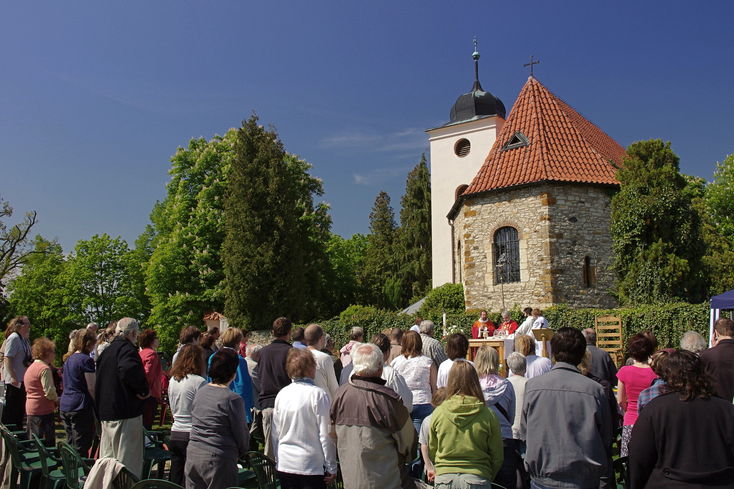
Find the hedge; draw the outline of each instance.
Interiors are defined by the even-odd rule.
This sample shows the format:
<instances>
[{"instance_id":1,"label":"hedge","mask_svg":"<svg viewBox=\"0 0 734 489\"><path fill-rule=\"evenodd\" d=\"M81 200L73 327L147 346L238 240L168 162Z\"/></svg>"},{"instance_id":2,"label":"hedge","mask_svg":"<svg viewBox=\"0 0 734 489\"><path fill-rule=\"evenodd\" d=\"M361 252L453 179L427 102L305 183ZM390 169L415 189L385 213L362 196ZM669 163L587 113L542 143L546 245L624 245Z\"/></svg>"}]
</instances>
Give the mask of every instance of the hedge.
<instances>
[{"instance_id":1,"label":"hedge","mask_svg":"<svg viewBox=\"0 0 734 489\"><path fill-rule=\"evenodd\" d=\"M563 305L547 308L543 312L551 328L557 329L565 325L581 329L594 326L594 317L606 315L618 316L622 319L624 340L641 331L652 331L657 337L660 347L679 347L679 341L684 332L691 330L699 332L704 338L708 339L709 320L709 304L672 303L661 305L643 305L625 308L608 309L574 308ZM338 349L348 342L350 329L355 326L363 327L367 341L376 333L396 327L407 329L415 322L417 315L405 315L368 306L351 306L336 318L319 322L329 335L333 337ZM469 336L473 322L478 318L479 310L447 312L448 332L461 332ZM421 310L422 318L434 321L437 328L437 338L445 333L442 327L442 312ZM522 313L518 308L510 311L512 317L519 323L523 320ZM489 318L496 323L500 321L500 311L489 312Z\"/></svg>"}]
</instances>

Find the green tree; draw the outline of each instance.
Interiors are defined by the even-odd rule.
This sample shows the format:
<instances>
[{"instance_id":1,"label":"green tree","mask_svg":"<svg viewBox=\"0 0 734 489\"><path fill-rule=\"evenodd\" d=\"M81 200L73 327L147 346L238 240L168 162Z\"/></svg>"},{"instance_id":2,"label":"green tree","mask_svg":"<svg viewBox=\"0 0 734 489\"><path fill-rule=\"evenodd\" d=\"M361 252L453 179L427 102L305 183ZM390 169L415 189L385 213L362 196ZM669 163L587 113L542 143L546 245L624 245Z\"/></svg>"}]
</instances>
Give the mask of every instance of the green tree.
<instances>
[{"instance_id":1,"label":"green tree","mask_svg":"<svg viewBox=\"0 0 734 489\"><path fill-rule=\"evenodd\" d=\"M209 142L203 138L192 139L186 148L179 148L171 159L170 180L166 187L166 198L156 204L151 213L151 226L136 242L136 251L145 275L145 285L151 308L149 323L156 326L164 349L171 349L175 347L180 329L188 324L201 324L204 314L213 310L222 312L224 305L224 275L221 257L221 249L224 236L224 202L237 133L233 128L223 136L214 136Z\"/></svg>"},{"instance_id":2,"label":"green tree","mask_svg":"<svg viewBox=\"0 0 734 489\"><path fill-rule=\"evenodd\" d=\"M18 224L8 226L4 220L12 216L13 210L8 202L0 198L0 297L4 297L4 287L7 279L22 266L29 254L33 253L33 249L29 242L30 231L37 222L37 215L35 211L28 212L25 216L23 222Z\"/></svg>"},{"instance_id":3,"label":"green tree","mask_svg":"<svg viewBox=\"0 0 734 489\"><path fill-rule=\"evenodd\" d=\"M420 299L431 289L431 207L430 174L423 154L419 163L412 169L407 178L405 193L401 199L400 226L397 235L397 242L396 246L399 262L399 275L401 280L400 301L405 304L413 299Z\"/></svg>"},{"instance_id":4,"label":"green tree","mask_svg":"<svg viewBox=\"0 0 734 489\"><path fill-rule=\"evenodd\" d=\"M667 302L678 300L701 301L705 293L701 259L704 247L700 234L700 220L691 203L691 190L686 180L679 172L679 160L668 144L656 139L634 143L628 149L623 168L616 173L621 184L620 191L612 198L612 216L611 231L615 256L613 265L618 277L618 294L621 301L630 303Z\"/></svg>"},{"instance_id":5,"label":"green tree","mask_svg":"<svg viewBox=\"0 0 734 489\"><path fill-rule=\"evenodd\" d=\"M11 297L10 304L11 315L27 315L33 324L32 333L33 337L46 336L57 342L59 352L65 351L69 331L79 326L68 320L64 303L66 292L64 274L66 264L62 248L56 241L49 241L40 236L35 236L33 243L33 253L28 256L21 273L10 282L8 288Z\"/></svg>"},{"instance_id":6,"label":"green tree","mask_svg":"<svg viewBox=\"0 0 734 489\"><path fill-rule=\"evenodd\" d=\"M711 224L717 228L720 234L728 239L734 244L734 153L725 158L723 162L717 163L713 181L707 187L705 193L705 199L712 220Z\"/></svg>"},{"instance_id":7,"label":"green tree","mask_svg":"<svg viewBox=\"0 0 734 489\"><path fill-rule=\"evenodd\" d=\"M330 287L334 307L337 311L341 311L351 304L367 303L368 299L365 296L359 273L364 265L367 243L367 236L360 234L355 234L347 239L333 233L327 243L327 251L330 267Z\"/></svg>"},{"instance_id":8,"label":"green tree","mask_svg":"<svg viewBox=\"0 0 734 489\"><path fill-rule=\"evenodd\" d=\"M380 307L394 308L399 306L399 280L397 272L398 263L394 252L397 227L395 221L394 212L390 204L390 196L382 190L377 196L369 217L370 221L370 233L367 238L367 246L364 266L361 271L361 280L365 287L366 294L370 304Z\"/></svg>"},{"instance_id":9,"label":"green tree","mask_svg":"<svg viewBox=\"0 0 734 489\"><path fill-rule=\"evenodd\" d=\"M259 125L257 117L252 115L236 132L235 156L232 163L224 209L225 233L222 251L225 277L225 313L232 324L253 329L264 329L269 327L275 317L286 315L295 320L310 319L312 315L320 310L328 264L326 252L330 223L327 206L314 204L314 197L322 193L321 181L309 175L310 165L286 152L275 131L266 129Z\"/></svg>"},{"instance_id":10,"label":"green tree","mask_svg":"<svg viewBox=\"0 0 734 489\"><path fill-rule=\"evenodd\" d=\"M134 292L140 287L134 281L142 277L135 273L135 260L126 242L119 237L112 238L106 234L92 236L89 240L81 240L77 243L74 251L68 259L63 273L64 295L64 303L67 313L64 321L82 326L89 322L96 322L103 325L126 316L144 320L147 312Z\"/></svg>"}]
</instances>

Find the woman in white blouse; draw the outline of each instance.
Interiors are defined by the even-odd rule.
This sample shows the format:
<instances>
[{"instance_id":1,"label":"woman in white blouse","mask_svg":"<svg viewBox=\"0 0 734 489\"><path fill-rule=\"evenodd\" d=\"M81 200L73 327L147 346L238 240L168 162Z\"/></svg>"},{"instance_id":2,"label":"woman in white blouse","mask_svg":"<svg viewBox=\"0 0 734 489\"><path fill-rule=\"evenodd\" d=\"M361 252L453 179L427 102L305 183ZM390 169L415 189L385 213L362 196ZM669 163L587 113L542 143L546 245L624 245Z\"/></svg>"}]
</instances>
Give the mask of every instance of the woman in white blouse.
<instances>
[{"instance_id":1,"label":"woman in white blouse","mask_svg":"<svg viewBox=\"0 0 734 489\"><path fill-rule=\"evenodd\" d=\"M198 389L207 384L206 379L202 376L205 372L204 351L198 344L185 344L179 352L177 360L170 372L171 376L168 391L169 401L174 420L171 429L170 447L171 455L171 461L170 480L178 485L183 485L187 448L192 427L192 420L191 416L194 398Z\"/></svg>"},{"instance_id":2,"label":"woman in white blouse","mask_svg":"<svg viewBox=\"0 0 734 489\"><path fill-rule=\"evenodd\" d=\"M413 395L413 409L410 416L418 433L423 419L434 411L431 402L432 396L436 389L437 370L431 358L426 356L422 355L422 341L420 335L412 330L403 335L401 354L392 361L391 365L405 380Z\"/></svg>"},{"instance_id":3,"label":"woman in white blouse","mask_svg":"<svg viewBox=\"0 0 734 489\"><path fill-rule=\"evenodd\" d=\"M330 435L330 416L331 400L325 390L315 385L316 363L312 354L307 350L293 348L289 351L286 363L286 372L293 382L278 392L273 409L272 438L278 473L282 489L324 488L335 479L337 474L336 447L333 439Z\"/></svg>"}]
</instances>

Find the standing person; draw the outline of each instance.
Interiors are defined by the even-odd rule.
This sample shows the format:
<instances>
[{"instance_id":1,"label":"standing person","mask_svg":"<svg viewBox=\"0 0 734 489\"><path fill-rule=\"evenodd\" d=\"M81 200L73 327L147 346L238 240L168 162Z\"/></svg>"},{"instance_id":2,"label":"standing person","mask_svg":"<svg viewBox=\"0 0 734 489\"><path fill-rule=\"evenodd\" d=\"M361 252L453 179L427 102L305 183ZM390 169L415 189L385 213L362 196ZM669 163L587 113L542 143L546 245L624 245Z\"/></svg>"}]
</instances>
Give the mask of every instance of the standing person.
<instances>
[{"instance_id":1,"label":"standing person","mask_svg":"<svg viewBox=\"0 0 734 489\"><path fill-rule=\"evenodd\" d=\"M305 340L305 331L303 327L297 327L292 331L291 338L293 348L302 349L306 349L307 347Z\"/></svg>"},{"instance_id":2,"label":"standing person","mask_svg":"<svg viewBox=\"0 0 734 489\"><path fill-rule=\"evenodd\" d=\"M413 398L412 393L405 380L396 370L386 363L383 367L381 377L385 382L385 386L393 390L400 396L401 400L410 413L413 408ZM389 353L390 349L389 340L386 335L379 333L372 337L371 343L377 346L383 354L383 359L385 363ZM340 381L340 385L348 383L353 373L353 366L351 363L343 369Z\"/></svg>"},{"instance_id":3,"label":"standing person","mask_svg":"<svg viewBox=\"0 0 734 489\"><path fill-rule=\"evenodd\" d=\"M314 382L317 366L314 356L306 351L295 349L289 350L286 366L287 372L293 382L282 389L276 397L273 413L273 442L278 474L282 489L325 489L327 483L334 481L337 473L336 448L334 441L330 434L331 427L330 418L331 399L328 393ZM306 328L306 341L308 342L309 332L311 325Z\"/></svg>"},{"instance_id":4,"label":"standing person","mask_svg":"<svg viewBox=\"0 0 734 489\"><path fill-rule=\"evenodd\" d=\"M83 335L77 335L75 345L75 352L66 358L63 367L63 374L64 388L61 395L59 405L68 443L76 449L81 457L86 458L90 456L89 451L96 435L96 418L94 412L94 391L96 372L95 362L89 354L95 350L97 337L94 332L87 330Z\"/></svg>"},{"instance_id":5,"label":"standing person","mask_svg":"<svg viewBox=\"0 0 734 489\"><path fill-rule=\"evenodd\" d=\"M26 370L32 362L31 348L28 340L31 326L29 319L25 316L19 316L14 318L8 323L3 344L3 381L5 385L5 405L2 412L2 423L21 429L23 424L23 419L25 415L26 393L23 381Z\"/></svg>"},{"instance_id":6,"label":"standing person","mask_svg":"<svg viewBox=\"0 0 734 489\"><path fill-rule=\"evenodd\" d=\"M184 470L186 462L186 454L192 427L192 415L193 405L196 394L200 388L208 383L202 376L205 366L202 348L196 344L187 344L180 351L179 360L171 370L171 378L168 389L168 394L173 420L169 445L171 454L170 480L177 484L182 485L184 480Z\"/></svg>"},{"instance_id":7,"label":"standing person","mask_svg":"<svg viewBox=\"0 0 734 489\"><path fill-rule=\"evenodd\" d=\"M712 376L714 383L714 390L716 395L721 398L730 402L734 399L734 321L727 318L720 318L715 322L714 329L713 347L702 352L701 357L702 362L707 373Z\"/></svg>"},{"instance_id":8,"label":"standing person","mask_svg":"<svg viewBox=\"0 0 734 489\"><path fill-rule=\"evenodd\" d=\"M334 367L335 377L338 379L340 379L343 366L338 354L335 351L335 343L333 338L329 334L325 334L325 346L321 351L328 354L332 358Z\"/></svg>"},{"instance_id":9,"label":"standing person","mask_svg":"<svg viewBox=\"0 0 734 489\"><path fill-rule=\"evenodd\" d=\"M552 367L550 359L536 355L536 345L535 338L531 335L516 335L514 340L515 350L526 357L526 370L525 377L529 379L541 375L550 371Z\"/></svg>"},{"instance_id":10,"label":"standing person","mask_svg":"<svg viewBox=\"0 0 734 489\"><path fill-rule=\"evenodd\" d=\"M431 400L436 388L437 369L432 360L428 357L422 354L422 337L415 332L411 331L404 334L402 345L402 354L393 361L391 367L404 378L411 391L413 399L413 408L410 415L417 433L424 418L432 412Z\"/></svg>"},{"instance_id":11,"label":"standing person","mask_svg":"<svg viewBox=\"0 0 734 489\"><path fill-rule=\"evenodd\" d=\"M486 310L482 310L480 313L480 317L473 323L471 330L472 338L475 339L488 337L493 335L495 330L495 326L493 322L488 319L488 315Z\"/></svg>"},{"instance_id":12,"label":"standing person","mask_svg":"<svg viewBox=\"0 0 734 489\"><path fill-rule=\"evenodd\" d=\"M440 342L433 338L435 327L433 321L425 320L420 323L420 335L422 343L421 353L430 358L437 369L447 358L446 352Z\"/></svg>"},{"instance_id":13,"label":"standing person","mask_svg":"<svg viewBox=\"0 0 734 489\"><path fill-rule=\"evenodd\" d=\"M117 335L99 357L95 382L96 405L101 425L100 458L107 457L115 458L137 477L141 477L143 458L143 428L142 417L145 400L151 397L142 361L135 346L139 332L139 322L132 318L122 318L117 323Z\"/></svg>"},{"instance_id":14,"label":"standing person","mask_svg":"<svg viewBox=\"0 0 734 489\"><path fill-rule=\"evenodd\" d=\"M216 343L220 336L220 331L218 327L214 326L209 328L205 334L201 337L200 344L203 350L203 354L207 362L209 357L218 350Z\"/></svg>"},{"instance_id":15,"label":"standing person","mask_svg":"<svg viewBox=\"0 0 734 489\"><path fill-rule=\"evenodd\" d=\"M542 311L535 307L532 311L533 323L532 329L545 329L549 328L549 324L546 318L542 316Z\"/></svg>"},{"instance_id":16,"label":"standing person","mask_svg":"<svg viewBox=\"0 0 734 489\"><path fill-rule=\"evenodd\" d=\"M339 386L334 370L332 357L328 354L321 351L325 344L325 339L324 332L320 325L316 324L309 324L304 331L304 339L308 349L314 357L316 364L316 371L314 380L315 384L326 392L330 401L334 396Z\"/></svg>"},{"instance_id":17,"label":"standing person","mask_svg":"<svg viewBox=\"0 0 734 489\"><path fill-rule=\"evenodd\" d=\"M258 364L260 379L260 392L259 398L262 409L262 419L265 448L265 454L270 457L274 457L271 432L272 422L272 416L275 399L280 390L292 382L285 369L288 352L292 347L288 341L292 325L291 321L283 316L275 320L272 327L272 334L275 338L271 343L260 350L260 358Z\"/></svg>"},{"instance_id":18,"label":"standing person","mask_svg":"<svg viewBox=\"0 0 734 489\"><path fill-rule=\"evenodd\" d=\"M54 412L58 401L58 396L54 384L52 370L56 352L54 342L46 338L38 338L33 343L32 352L33 362L27 369L24 375L24 383L27 395L26 399L27 427L29 439L33 433L45 442L46 446L51 447L55 446Z\"/></svg>"},{"instance_id":19,"label":"standing person","mask_svg":"<svg viewBox=\"0 0 734 489\"><path fill-rule=\"evenodd\" d=\"M514 334L518 328L517 322L512 319L508 310L502 311L502 322L498 326L495 334L500 334L509 335Z\"/></svg>"},{"instance_id":20,"label":"standing person","mask_svg":"<svg viewBox=\"0 0 734 489\"><path fill-rule=\"evenodd\" d=\"M390 349L387 361L385 362L389 365L395 358L401 354L402 349L401 344L402 338L404 333L402 329L396 327L391 329L389 334L390 344Z\"/></svg>"},{"instance_id":21,"label":"standing person","mask_svg":"<svg viewBox=\"0 0 734 489\"><path fill-rule=\"evenodd\" d=\"M657 377L652 383L651 386L641 391L638 397L638 417L643 408L653 399L661 394L666 385L665 381L668 356L676 350L674 349L662 349L652 354L650 358L650 364L651 368L655 373ZM615 406L616 409L616 401Z\"/></svg>"},{"instance_id":22,"label":"standing person","mask_svg":"<svg viewBox=\"0 0 734 489\"><path fill-rule=\"evenodd\" d=\"M475 368L466 362L457 362L452 367L446 389L446 400L433 412L429 433L429 452L435 468L435 479L436 487L489 489L503 462L502 438L497 417L484 403L484 397Z\"/></svg>"},{"instance_id":23,"label":"standing person","mask_svg":"<svg viewBox=\"0 0 734 489\"><path fill-rule=\"evenodd\" d=\"M652 400L641 413L633 429L629 449L630 489L660 489L734 487L734 407L730 401L715 397L710 378L705 372L701 361L694 353L687 351L676 351L668 355L663 375L667 385L666 392Z\"/></svg>"},{"instance_id":24,"label":"standing person","mask_svg":"<svg viewBox=\"0 0 734 489\"><path fill-rule=\"evenodd\" d=\"M469 345L468 339L462 333L453 333L446 338L447 347L446 348L448 359L441 363L438 368L437 375L436 384L438 388L445 387L448 381L448 375L454 362L459 361L467 361L466 357L468 353Z\"/></svg>"},{"instance_id":25,"label":"standing person","mask_svg":"<svg viewBox=\"0 0 734 489\"><path fill-rule=\"evenodd\" d=\"M234 379L239 365L238 351L228 348L223 348L211 356L209 372L211 382L199 388L194 398L191 419L191 429L186 455L185 470L186 489L224 489L236 486L238 473L237 460L245 455L249 447L249 433L243 420L245 416L244 402L240 396L230 390L229 385Z\"/></svg>"},{"instance_id":26,"label":"standing person","mask_svg":"<svg viewBox=\"0 0 734 489\"><path fill-rule=\"evenodd\" d=\"M98 332L97 339L97 344L95 350L94 358L95 362L97 362L101 354L109 345L112 341L116 335L117 322L112 320L102 332Z\"/></svg>"},{"instance_id":27,"label":"standing person","mask_svg":"<svg viewBox=\"0 0 734 489\"><path fill-rule=\"evenodd\" d=\"M182 329L179 336L179 344L177 350L174 354L170 365L174 365L176 361L179 352L184 345L192 343L200 343L201 335L202 334L200 329L194 326L187 326Z\"/></svg>"},{"instance_id":28,"label":"standing person","mask_svg":"<svg viewBox=\"0 0 734 489\"><path fill-rule=\"evenodd\" d=\"M581 332L574 328L564 327L555 332L551 344L556 363L549 373L528 380L525 391L525 397L520 429L526 436L525 464L534 486L538 488L599 488L600 479L608 473L609 447L611 443L610 415L603 387L596 382L582 375L576 367L583 359L586 349L586 342Z\"/></svg>"},{"instance_id":29,"label":"standing person","mask_svg":"<svg viewBox=\"0 0 734 489\"><path fill-rule=\"evenodd\" d=\"M407 410L396 393L384 385L385 381L381 378L384 355L375 344L362 344L353 351L354 374L351 381L339 387L331 409L331 420L335 428L339 458L343 463L341 467L345 489L401 489L407 474L405 464L411 461L416 452L416 434Z\"/></svg>"},{"instance_id":30,"label":"standing person","mask_svg":"<svg viewBox=\"0 0 734 489\"><path fill-rule=\"evenodd\" d=\"M350 334L350 340L345 346L340 349L340 356L343 368L345 367L352 361L350 353L353 347L358 344L364 342L364 330L360 327L352 327Z\"/></svg>"},{"instance_id":31,"label":"standing person","mask_svg":"<svg viewBox=\"0 0 734 489\"><path fill-rule=\"evenodd\" d=\"M699 354L707 349L707 343L704 337L700 333L693 331L688 330L684 333L681 338L680 343L680 348L684 350L690 351L694 353Z\"/></svg>"},{"instance_id":32,"label":"standing person","mask_svg":"<svg viewBox=\"0 0 734 489\"><path fill-rule=\"evenodd\" d=\"M150 397L144 401L143 422L143 426L149 431L152 427L158 403L162 401L162 391L161 378L163 374L160 358L156 350L158 349L159 343L156 333L152 329L147 329L139 334L138 342L140 349L139 353L145 373L147 382L149 389Z\"/></svg>"},{"instance_id":33,"label":"standing person","mask_svg":"<svg viewBox=\"0 0 734 489\"><path fill-rule=\"evenodd\" d=\"M247 362L239 353L239 346L244 337L243 333L239 328L229 327L221 336L222 349L229 349L233 351L237 354L238 362L238 366L234 380L229 385L230 390L240 396L243 400L245 407L245 420L248 424L252 422L252 408L254 407L253 392L253 383L250 376ZM209 365L213 357L209 357Z\"/></svg>"},{"instance_id":34,"label":"standing person","mask_svg":"<svg viewBox=\"0 0 734 489\"><path fill-rule=\"evenodd\" d=\"M485 404L493 410L498 419L502 438L504 459L501 467L493 481L507 488L514 486L516 482L516 466L518 462L516 452L519 447L513 441L513 434L512 427L515 421L516 403L516 398L513 386L509 381L498 374L499 366L499 354L494 347L484 346L479 349L475 358L475 365L484 397Z\"/></svg>"},{"instance_id":35,"label":"standing person","mask_svg":"<svg viewBox=\"0 0 734 489\"><path fill-rule=\"evenodd\" d=\"M533 309L529 307L523 308L523 315L525 318L521 325L520 325L516 331L516 336L523 335L528 335L533 328L533 324L534 320L532 313Z\"/></svg>"},{"instance_id":36,"label":"standing person","mask_svg":"<svg viewBox=\"0 0 734 489\"><path fill-rule=\"evenodd\" d=\"M87 324L86 329L87 332L91 332L96 336L98 334L99 326L96 322L91 322ZM89 355L94 361L96 358L96 350L92 350ZM72 349L71 353L75 352Z\"/></svg>"},{"instance_id":37,"label":"standing person","mask_svg":"<svg viewBox=\"0 0 734 489\"><path fill-rule=\"evenodd\" d=\"M611 387L615 386L617 382L616 373L617 375L617 368L609 353L601 349L596 346L597 338L596 331L591 328L587 328L582 331L587 344L586 348L590 352L591 358L589 369L590 374L600 379L608 382Z\"/></svg>"},{"instance_id":38,"label":"standing person","mask_svg":"<svg viewBox=\"0 0 734 489\"><path fill-rule=\"evenodd\" d=\"M632 430L638 415L637 403L640 392L651 385L656 376L649 364L649 358L655 349L648 336L639 333L628 339L627 354L633 361L632 365L623 366L617 373L618 382L617 401L624 412L623 427L621 447L621 456L628 456L628 445Z\"/></svg>"},{"instance_id":39,"label":"standing person","mask_svg":"<svg viewBox=\"0 0 734 489\"><path fill-rule=\"evenodd\" d=\"M507 358L507 364L510 374L507 380L512 384L515 395L515 414L514 421L512 425L512 439L519 441L517 448L520 453L524 453L524 442L525 438L520 429L525 390L527 381L525 376L526 366L526 357L517 352L513 352Z\"/></svg>"},{"instance_id":40,"label":"standing person","mask_svg":"<svg viewBox=\"0 0 734 489\"><path fill-rule=\"evenodd\" d=\"M425 474L428 482L434 482L435 476L435 468L430 457L429 441L430 437L430 428L433 412L423 420L419 434L418 441ZM446 387L442 387L437 389L432 398L432 405L434 410L444 402L446 398Z\"/></svg>"}]
</instances>

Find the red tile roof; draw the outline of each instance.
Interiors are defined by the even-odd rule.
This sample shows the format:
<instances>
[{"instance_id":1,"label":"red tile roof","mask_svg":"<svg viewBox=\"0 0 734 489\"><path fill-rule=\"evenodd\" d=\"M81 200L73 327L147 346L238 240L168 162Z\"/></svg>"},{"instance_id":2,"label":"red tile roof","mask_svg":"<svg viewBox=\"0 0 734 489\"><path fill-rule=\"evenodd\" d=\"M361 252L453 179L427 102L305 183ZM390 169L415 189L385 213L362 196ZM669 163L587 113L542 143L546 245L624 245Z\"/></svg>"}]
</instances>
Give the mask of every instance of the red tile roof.
<instances>
[{"instance_id":1,"label":"red tile roof","mask_svg":"<svg viewBox=\"0 0 734 489\"><path fill-rule=\"evenodd\" d=\"M463 196L497 189L544 181L576 182L583 183L617 185L615 164L621 166L625 153L624 148L596 126L554 95L535 78L530 77L522 89L507 120L484 163L470 185L464 192ZM529 140L529 145L506 150L502 149L518 131Z\"/></svg>"}]
</instances>

